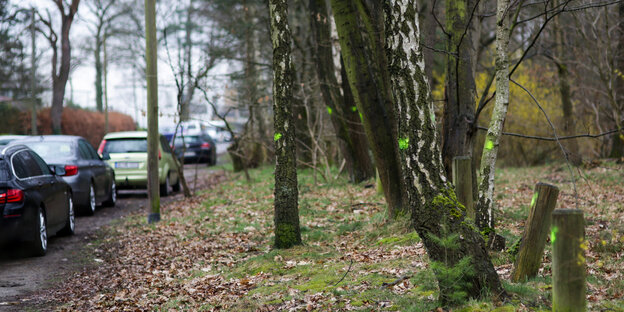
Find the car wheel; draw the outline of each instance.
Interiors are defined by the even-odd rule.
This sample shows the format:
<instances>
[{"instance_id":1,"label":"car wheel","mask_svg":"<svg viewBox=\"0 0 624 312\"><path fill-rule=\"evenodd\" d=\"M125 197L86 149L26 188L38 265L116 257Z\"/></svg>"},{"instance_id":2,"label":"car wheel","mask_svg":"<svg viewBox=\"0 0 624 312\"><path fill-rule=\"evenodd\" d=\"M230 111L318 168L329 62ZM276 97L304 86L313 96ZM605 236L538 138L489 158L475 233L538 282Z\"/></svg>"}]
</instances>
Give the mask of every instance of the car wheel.
<instances>
[{"instance_id":1,"label":"car wheel","mask_svg":"<svg viewBox=\"0 0 624 312\"><path fill-rule=\"evenodd\" d=\"M117 193L116 184L114 178L114 176L111 185L109 197L103 204L105 206L110 207L114 207L116 203L117 197Z\"/></svg>"},{"instance_id":2,"label":"car wheel","mask_svg":"<svg viewBox=\"0 0 624 312\"><path fill-rule=\"evenodd\" d=\"M93 184L91 183L89 187L89 194L88 201L86 204L85 211L86 215L90 216L94 215L96 209L96 205L95 190Z\"/></svg>"},{"instance_id":3,"label":"car wheel","mask_svg":"<svg viewBox=\"0 0 624 312\"><path fill-rule=\"evenodd\" d=\"M179 192L181 188L181 185L180 178L178 175L178 178L175 184L172 185L172 190L175 192Z\"/></svg>"},{"instance_id":4,"label":"car wheel","mask_svg":"<svg viewBox=\"0 0 624 312\"><path fill-rule=\"evenodd\" d=\"M160 185L160 195L161 197L165 197L169 195L170 183L169 178L169 174L167 174L165 181L165 183Z\"/></svg>"},{"instance_id":5,"label":"car wheel","mask_svg":"<svg viewBox=\"0 0 624 312\"><path fill-rule=\"evenodd\" d=\"M75 231L75 214L73 204L72 196L70 194L68 197L68 216L67 218L65 227L58 233L61 235L66 236L73 235Z\"/></svg>"},{"instance_id":6,"label":"car wheel","mask_svg":"<svg viewBox=\"0 0 624 312\"><path fill-rule=\"evenodd\" d=\"M43 256L46 254L47 250L48 239L47 234L47 227L45 213L42 207L39 207L38 217L32 229L32 240L30 248L31 254L34 256Z\"/></svg>"}]
</instances>

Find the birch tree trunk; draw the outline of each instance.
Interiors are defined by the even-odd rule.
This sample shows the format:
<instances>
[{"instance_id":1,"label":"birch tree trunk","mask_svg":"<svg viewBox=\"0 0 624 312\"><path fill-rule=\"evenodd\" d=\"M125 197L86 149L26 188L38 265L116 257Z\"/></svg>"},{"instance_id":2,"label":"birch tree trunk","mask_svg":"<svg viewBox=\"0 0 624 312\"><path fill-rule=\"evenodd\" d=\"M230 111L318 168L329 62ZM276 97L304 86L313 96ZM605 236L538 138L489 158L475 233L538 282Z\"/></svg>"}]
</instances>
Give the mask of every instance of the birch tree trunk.
<instances>
[{"instance_id":1,"label":"birch tree trunk","mask_svg":"<svg viewBox=\"0 0 624 312\"><path fill-rule=\"evenodd\" d=\"M480 170L479 197L476 210L476 223L482 234L486 235L491 239L494 234L494 220L493 211L494 205L493 201L495 170L498 148L506 116L509 103L509 66L508 51L510 22L509 11L510 0L497 0L497 7L496 40L496 92L495 105L485 140L484 148L482 154Z\"/></svg>"},{"instance_id":2,"label":"birch tree trunk","mask_svg":"<svg viewBox=\"0 0 624 312\"><path fill-rule=\"evenodd\" d=\"M387 75L381 73L387 68L379 68L379 63L375 58L385 56L376 54L379 49L377 40L381 34L373 34L376 27L372 18L366 15L364 4L359 0L332 0L331 5L334 15L339 36L344 65L348 77L348 81L369 142L372 150L376 166L379 174L388 208L388 217L393 217L407 211L403 204L403 198L402 181L396 139L394 110L390 109L391 96L386 88L387 81L382 78Z\"/></svg>"},{"instance_id":3,"label":"birch tree trunk","mask_svg":"<svg viewBox=\"0 0 624 312\"><path fill-rule=\"evenodd\" d=\"M294 72L291 57L291 34L288 23L287 14L287 0L269 0L271 38L273 47L273 72L274 84L273 89L274 105L274 137L276 161L275 178L274 220L275 226L275 240L274 244L276 248L289 248L295 245L301 244L301 239L298 209L298 195L296 165L294 122L292 111Z\"/></svg>"},{"instance_id":4,"label":"birch tree trunk","mask_svg":"<svg viewBox=\"0 0 624 312\"><path fill-rule=\"evenodd\" d=\"M496 297L506 297L498 276L492 264L485 245L485 241L471 221L466 219L466 209L456 198L455 192L445 176L439 145L436 136L436 128L432 98L426 78L418 25L416 1L407 0L393 0L385 3L386 21L386 49L388 56L391 84L394 102L398 116L398 143L400 150L400 158L406 184L407 204L411 207L413 223L426 248L430 259L449 270L463 268L460 273L450 278L439 265L435 270L440 290L440 302L444 305L453 304L458 292L464 292L468 297L477 298L489 292ZM454 240L454 244L447 244L440 242L446 239Z\"/></svg>"},{"instance_id":5,"label":"birch tree trunk","mask_svg":"<svg viewBox=\"0 0 624 312\"><path fill-rule=\"evenodd\" d=\"M330 26L332 22L328 15L328 8L325 0L310 0L311 27L316 42L313 46L317 73L319 78L321 91L336 134L341 152L345 160L350 179L353 183L358 183L372 177L375 173L373 164L368 154L368 144L365 137L355 131L350 131L349 126L350 122L355 122L354 126L358 125L359 132L363 132L359 118L349 118L348 114L357 116L357 108L353 111L354 105L347 106L344 98L340 93L340 88L336 75L336 69L332 53L331 33Z\"/></svg>"}]
</instances>

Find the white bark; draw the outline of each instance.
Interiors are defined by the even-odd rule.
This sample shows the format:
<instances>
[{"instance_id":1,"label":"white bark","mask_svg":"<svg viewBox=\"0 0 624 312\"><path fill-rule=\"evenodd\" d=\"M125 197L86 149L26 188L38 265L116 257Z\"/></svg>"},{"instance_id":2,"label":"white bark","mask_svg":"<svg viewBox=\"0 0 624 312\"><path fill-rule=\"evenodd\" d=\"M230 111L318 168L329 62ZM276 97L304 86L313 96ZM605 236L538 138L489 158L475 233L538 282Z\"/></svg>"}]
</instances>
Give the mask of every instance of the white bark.
<instances>
[{"instance_id":1,"label":"white bark","mask_svg":"<svg viewBox=\"0 0 624 312\"><path fill-rule=\"evenodd\" d=\"M493 201L495 168L499 144L506 116L509 103L509 66L508 51L510 22L509 13L510 0L498 0L497 5L496 56L496 93L495 106L492 115L483 150L480 171L479 197L478 210L477 214L478 216L477 224L483 229L485 225L490 229L494 229L494 220L492 211L494 205Z\"/></svg>"}]
</instances>

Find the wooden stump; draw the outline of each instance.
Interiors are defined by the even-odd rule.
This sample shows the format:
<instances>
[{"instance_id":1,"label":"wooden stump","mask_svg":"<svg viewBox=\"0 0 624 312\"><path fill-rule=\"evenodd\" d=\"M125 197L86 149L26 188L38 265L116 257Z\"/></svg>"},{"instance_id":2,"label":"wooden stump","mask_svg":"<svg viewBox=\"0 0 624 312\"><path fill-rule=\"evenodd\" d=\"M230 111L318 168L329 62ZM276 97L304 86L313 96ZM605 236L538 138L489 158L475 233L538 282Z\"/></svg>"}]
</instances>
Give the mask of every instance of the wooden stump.
<instances>
[{"instance_id":1,"label":"wooden stump","mask_svg":"<svg viewBox=\"0 0 624 312\"><path fill-rule=\"evenodd\" d=\"M458 156L453 158L452 167L452 173L453 183L455 186L456 194L459 201L461 203L466 207L466 215L473 220L475 220L475 213L473 201L472 167L472 161L470 156Z\"/></svg>"},{"instance_id":2,"label":"wooden stump","mask_svg":"<svg viewBox=\"0 0 624 312\"><path fill-rule=\"evenodd\" d=\"M554 312L563 311L586 311L585 259L584 255L587 247L584 237L584 225L583 212L578 209L557 209L552 213L553 223L551 231L552 255L553 255L552 270L552 279L553 283L552 294L552 309Z\"/></svg>"},{"instance_id":3,"label":"wooden stump","mask_svg":"<svg viewBox=\"0 0 624 312\"><path fill-rule=\"evenodd\" d=\"M524 231L514 265L514 270L510 279L514 282L523 281L536 276L539 270L541 263L546 240L551 223L551 214L556 205L559 189L555 186L543 183L538 183L535 187L535 192L532 199L529 216Z\"/></svg>"}]
</instances>

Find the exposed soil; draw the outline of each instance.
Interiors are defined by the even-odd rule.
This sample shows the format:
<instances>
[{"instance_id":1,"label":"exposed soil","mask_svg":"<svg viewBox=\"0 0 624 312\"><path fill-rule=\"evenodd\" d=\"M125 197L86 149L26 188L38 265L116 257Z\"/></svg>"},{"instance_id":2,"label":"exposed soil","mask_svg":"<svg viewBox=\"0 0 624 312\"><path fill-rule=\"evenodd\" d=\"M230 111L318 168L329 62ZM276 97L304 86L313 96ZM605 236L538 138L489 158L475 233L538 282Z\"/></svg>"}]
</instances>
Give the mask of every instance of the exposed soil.
<instances>
[{"instance_id":1,"label":"exposed soil","mask_svg":"<svg viewBox=\"0 0 624 312\"><path fill-rule=\"evenodd\" d=\"M21 245L17 244L0 247L0 311L49 310L53 309L48 303L37 300L37 293L53 286L64 280L69 274L85 267L92 259L85 259L90 256L85 252L85 247L97 238L100 229L115 220L134 214L143 213L147 216L147 193L143 190L119 191L118 201L116 207L98 207L94 216L77 216L76 221L75 235L67 237L58 237L54 236L49 239L48 251L45 257L30 257L26 255ZM191 165L185 165L185 175L190 188L203 189L210 180L205 178L213 171L208 169L205 165ZM161 199L164 203L182 198L182 191ZM197 182L194 186L195 177Z\"/></svg>"}]
</instances>

